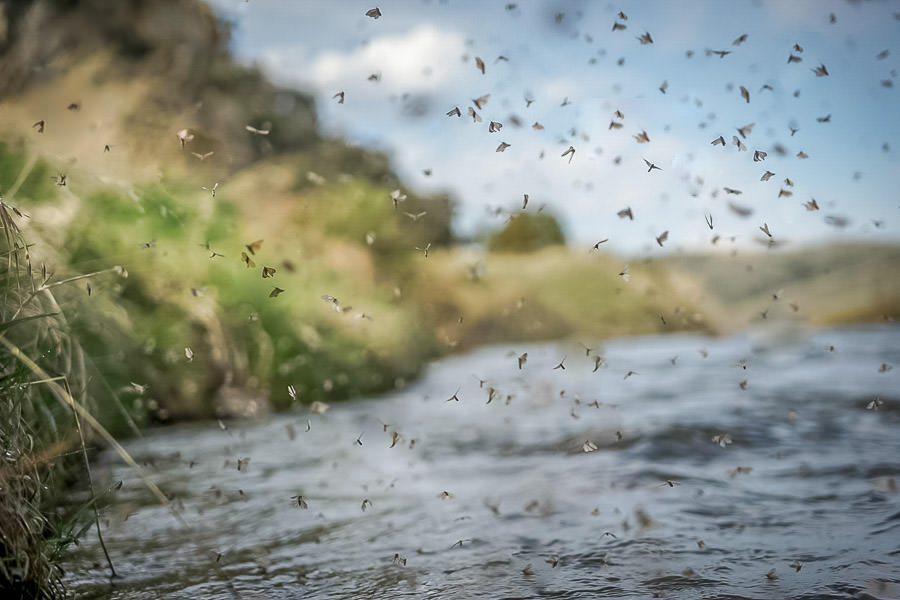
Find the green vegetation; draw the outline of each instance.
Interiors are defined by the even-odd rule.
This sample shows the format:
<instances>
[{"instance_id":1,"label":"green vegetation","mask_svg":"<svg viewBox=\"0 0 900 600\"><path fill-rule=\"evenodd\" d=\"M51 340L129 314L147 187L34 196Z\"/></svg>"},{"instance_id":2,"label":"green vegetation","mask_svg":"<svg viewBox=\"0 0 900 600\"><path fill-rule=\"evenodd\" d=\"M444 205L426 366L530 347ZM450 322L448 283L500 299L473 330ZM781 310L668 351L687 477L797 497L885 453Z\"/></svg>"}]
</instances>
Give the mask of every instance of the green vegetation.
<instances>
[{"instance_id":1,"label":"green vegetation","mask_svg":"<svg viewBox=\"0 0 900 600\"><path fill-rule=\"evenodd\" d=\"M73 320L74 331L113 389L127 388L131 380L149 386L150 416L159 419L249 414L265 407L270 394L275 407L287 407L287 385L294 385L304 401L340 399L389 389L397 378L411 378L436 349L425 326L390 302L390 289L379 289L374 280L376 262L407 267L413 255L399 256L398 239L408 226L392 213L389 200L372 209L372 195L389 196L364 182L353 181L306 189L284 214L285 205L277 208L284 223L260 228L272 233L263 237L238 225L255 220L232 201L225 187L213 198L201 191L185 191L173 183L138 187L134 199L105 188L85 196L58 251L72 268L89 269L112 260L122 265L129 276L93 289L91 309ZM342 239L354 221L348 211L369 204L367 226L376 228L379 253L375 259L356 242ZM359 311L337 313L319 297L324 294L336 295L346 303L364 301ZM256 400L253 410L228 404L229 388ZM330 260L340 263L355 256L360 264L346 266L360 275L348 281ZM269 282L260 277L263 266L276 269ZM378 317L375 321L357 318L363 310ZM275 285L286 291L280 297L269 297ZM257 239L264 240L252 253L246 246ZM365 243L365 231L349 235ZM344 197L357 202L335 203L334 197ZM185 358L185 348L191 348L193 360Z\"/></svg>"},{"instance_id":2,"label":"green vegetation","mask_svg":"<svg viewBox=\"0 0 900 600\"><path fill-rule=\"evenodd\" d=\"M437 253L424 264L411 292L426 321L433 324L443 341L453 348L467 348L486 343L576 337L586 342L616 336L689 329L714 332L718 325L698 313L669 279L664 269L654 264L630 266L631 281L627 283L617 275L624 265L615 258L605 255L575 254L558 245L529 254L492 253L481 255L460 249Z\"/></svg>"},{"instance_id":3,"label":"green vegetation","mask_svg":"<svg viewBox=\"0 0 900 600\"><path fill-rule=\"evenodd\" d=\"M29 198L32 203L42 203L56 197L56 186L52 179L57 175L43 159L37 159L33 165L26 165L27 160L23 147L13 148L7 143L0 142L0 192L18 188L18 194L23 197Z\"/></svg>"},{"instance_id":4,"label":"green vegetation","mask_svg":"<svg viewBox=\"0 0 900 600\"><path fill-rule=\"evenodd\" d=\"M504 228L491 236L488 244L491 251L504 252L532 252L547 246L565 244L565 239L561 228L556 218L547 212L533 213L524 212L511 218Z\"/></svg>"}]
</instances>

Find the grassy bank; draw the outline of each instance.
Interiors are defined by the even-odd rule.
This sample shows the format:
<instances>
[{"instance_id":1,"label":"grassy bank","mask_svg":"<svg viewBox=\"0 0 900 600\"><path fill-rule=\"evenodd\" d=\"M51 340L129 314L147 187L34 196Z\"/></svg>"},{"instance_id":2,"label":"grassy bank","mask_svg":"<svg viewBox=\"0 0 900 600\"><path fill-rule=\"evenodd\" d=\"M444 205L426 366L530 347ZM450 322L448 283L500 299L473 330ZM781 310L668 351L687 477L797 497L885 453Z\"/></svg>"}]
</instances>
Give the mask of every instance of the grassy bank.
<instances>
[{"instance_id":1,"label":"grassy bank","mask_svg":"<svg viewBox=\"0 0 900 600\"><path fill-rule=\"evenodd\" d=\"M96 519L95 504L103 498L96 495L87 467L87 447L93 441L92 430L82 428L77 412L87 416L98 414L96 387L88 361L70 327L66 314L72 307L55 293L70 283L53 279L42 263L33 260L30 247L18 226L28 216L12 205L0 200L0 292L4 296L0 312L0 446L3 450L0 473L0 595L6 598L58 598L64 594L58 562L67 550ZM84 505L68 509L60 508L60 494L71 484L86 486Z\"/></svg>"}]
</instances>

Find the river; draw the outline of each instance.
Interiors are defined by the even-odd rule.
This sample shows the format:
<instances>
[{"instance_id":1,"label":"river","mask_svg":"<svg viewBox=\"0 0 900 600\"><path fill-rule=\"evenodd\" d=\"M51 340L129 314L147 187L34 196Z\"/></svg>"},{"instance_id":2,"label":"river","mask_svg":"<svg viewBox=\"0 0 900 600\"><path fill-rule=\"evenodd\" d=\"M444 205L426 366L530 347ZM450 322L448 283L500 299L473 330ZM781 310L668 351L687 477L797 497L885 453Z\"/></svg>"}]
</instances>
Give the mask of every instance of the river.
<instances>
[{"instance_id":1,"label":"river","mask_svg":"<svg viewBox=\"0 0 900 600\"><path fill-rule=\"evenodd\" d=\"M590 352L576 343L547 343L489 347L434 363L419 381L385 397L333 403L327 413L278 415L263 422L230 424L224 432L215 422L154 429L126 446L174 502L185 523L155 501L138 478L109 451L98 457L97 476L125 482L102 516L106 544L119 575L111 584L93 528L67 563L67 581L81 598L411 598L900 598L900 342L900 326L879 326L744 334L729 338L671 335L609 340ZM527 351L527 361L519 369L517 357Z\"/></svg>"}]
</instances>

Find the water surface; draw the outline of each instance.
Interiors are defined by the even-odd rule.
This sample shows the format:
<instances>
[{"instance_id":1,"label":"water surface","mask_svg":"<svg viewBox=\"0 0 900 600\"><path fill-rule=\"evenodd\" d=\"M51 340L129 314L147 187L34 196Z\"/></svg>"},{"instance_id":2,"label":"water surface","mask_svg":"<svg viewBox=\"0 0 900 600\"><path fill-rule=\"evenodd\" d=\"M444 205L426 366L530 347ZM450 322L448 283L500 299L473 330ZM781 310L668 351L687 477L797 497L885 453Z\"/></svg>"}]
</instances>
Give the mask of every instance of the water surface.
<instances>
[{"instance_id":1,"label":"water surface","mask_svg":"<svg viewBox=\"0 0 900 600\"><path fill-rule=\"evenodd\" d=\"M113 506L104 512L105 540L121 577L110 583L95 536L87 536L69 564L69 580L82 598L262 598L649 598L900 598L900 398L897 378L900 368L900 327L884 326L710 339L689 334L611 340L587 354L582 346L550 343L488 348L435 363L418 383L386 397L333 404L326 414L291 414L220 430L215 423L154 430L127 445L178 507L189 529L154 501L138 479L111 454L103 457L109 480L125 480ZM300 509L290 498L301 494L309 509ZM724 447L711 438L727 434L732 442ZM527 350L527 363L519 370L516 356ZM877 411L866 408L877 395L883 403ZM235 467L241 458L250 459L244 472ZM595 372L595 354L605 358ZM598 448L585 453L585 441Z\"/></svg>"}]
</instances>

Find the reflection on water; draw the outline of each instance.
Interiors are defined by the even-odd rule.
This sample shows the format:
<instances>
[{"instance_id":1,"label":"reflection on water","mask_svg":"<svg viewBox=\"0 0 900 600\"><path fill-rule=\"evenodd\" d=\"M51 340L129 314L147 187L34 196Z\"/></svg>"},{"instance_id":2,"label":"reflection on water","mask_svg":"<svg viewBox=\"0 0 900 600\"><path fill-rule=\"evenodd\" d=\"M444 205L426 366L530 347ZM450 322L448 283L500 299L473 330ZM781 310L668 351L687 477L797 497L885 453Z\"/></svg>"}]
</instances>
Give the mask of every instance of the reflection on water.
<instances>
[{"instance_id":1,"label":"reflection on water","mask_svg":"<svg viewBox=\"0 0 900 600\"><path fill-rule=\"evenodd\" d=\"M551 344L489 348L434 364L421 382L389 397L336 404L324 414L283 416L222 431L214 424L171 427L129 444L129 450L149 465L154 478L183 511L190 533L153 500L136 478L110 456L110 478L126 480L115 505L105 512L107 545L121 577L110 586L97 542L86 538L69 566L70 581L83 598L231 598L225 575L242 596L264 598L652 597L703 598L887 598L900 596L900 494L900 401L896 370L878 372L881 364L900 365L899 328L885 327L819 331L793 337L711 339L693 336L646 337L612 341L597 349L607 364L594 372L595 360L579 345ZM884 402L877 411L865 409L877 395ZM527 349L528 361L520 371L516 357ZM308 505L304 511L291 498L300 494ZM251 458L244 471L235 468L242 458ZM565 369L552 369L566 356ZM292 442L286 426L297 429Z\"/></svg>"}]
</instances>

